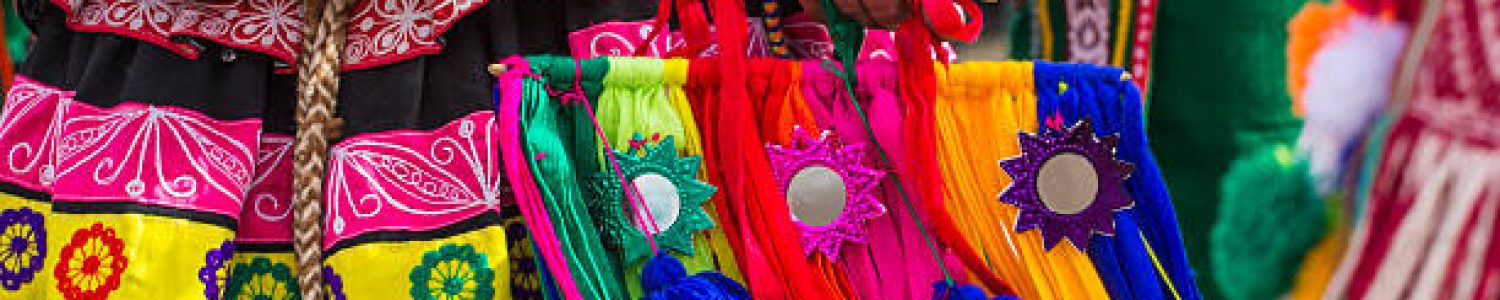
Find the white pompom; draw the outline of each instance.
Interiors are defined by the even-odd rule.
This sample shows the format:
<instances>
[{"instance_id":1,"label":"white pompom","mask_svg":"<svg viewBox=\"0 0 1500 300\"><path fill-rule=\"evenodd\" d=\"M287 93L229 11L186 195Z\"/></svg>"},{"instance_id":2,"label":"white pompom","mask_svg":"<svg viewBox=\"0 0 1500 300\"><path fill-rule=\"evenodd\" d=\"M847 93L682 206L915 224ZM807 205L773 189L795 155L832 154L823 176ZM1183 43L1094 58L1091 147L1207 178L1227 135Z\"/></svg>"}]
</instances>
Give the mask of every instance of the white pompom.
<instances>
[{"instance_id":1,"label":"white pompom","mask_svg":"<svg viewBox=\"0 0 1500 300\"><path fill-rule=\"evenodd\" d=\"M1348 19L1344 25L1328 33L1328 41L1312 57L1306 71L1307 85L1302 92L1305 122L1298 146L1310 154L1311 172L1318 182L1318 191L1326 195L1338 182L1338 173L1342 170L1345 150L1367 129L1371 122L1384 108L1390 97L1393 77L1410 31L1409 27L1398 23L1380 20L1367 16L1357 15Z\"/></svg>"}]
</instances>

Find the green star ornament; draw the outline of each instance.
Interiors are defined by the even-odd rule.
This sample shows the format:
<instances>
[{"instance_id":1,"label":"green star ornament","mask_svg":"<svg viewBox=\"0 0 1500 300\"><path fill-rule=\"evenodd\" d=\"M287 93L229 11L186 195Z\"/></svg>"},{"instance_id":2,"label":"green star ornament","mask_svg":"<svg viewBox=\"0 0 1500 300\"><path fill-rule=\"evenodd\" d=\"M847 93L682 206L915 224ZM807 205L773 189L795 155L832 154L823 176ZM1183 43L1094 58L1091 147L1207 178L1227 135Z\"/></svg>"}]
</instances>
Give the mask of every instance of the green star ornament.
<instances>
[{"instance_id":1,"label":"green star ornament","mask_svg":"<svg viewBox=\"0 0 1500 300\"><path fill-rule=\"evenodd\" d=\"M629 184L637 189L641 200L650 210L630 209L635 206L628 202L616 176L596 176L592 187L598 199L594 213L599 216L607 233L606 244L623 249L625 262L634 263L653 254L645 238L646 232L653 232L652 236L660 247L687 255L694 255L692 234L713 228L714 223L702 206L718 190L713 186L696 178L703 159L699 156L681 157L677 155L673 136L667 136L654 145L649 145L638 132L632 140L630 149L613 151L623 176ZM632 218L628 212L633 210L637 216ZM655 222L643 222L650 218Z\"/></svg>"}]
</instances>

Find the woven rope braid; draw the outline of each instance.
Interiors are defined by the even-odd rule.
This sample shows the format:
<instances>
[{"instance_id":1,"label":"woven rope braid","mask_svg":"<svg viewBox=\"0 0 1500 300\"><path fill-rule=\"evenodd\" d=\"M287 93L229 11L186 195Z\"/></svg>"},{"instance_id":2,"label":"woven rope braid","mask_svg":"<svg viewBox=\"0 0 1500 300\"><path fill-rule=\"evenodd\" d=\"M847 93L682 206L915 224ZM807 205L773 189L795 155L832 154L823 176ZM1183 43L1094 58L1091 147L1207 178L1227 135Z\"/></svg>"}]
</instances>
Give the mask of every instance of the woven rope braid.
<instances>
[{"instance_id":1,"label":"woven rope braid","mask_svg":"<svg viewBox=\"0 0 1500 300\"><path fill-rule=\"evenodd\" d=\"M335 116L341 48L344 41L347 18L345 12L350 5L349 0L306 0L305 5L305 29L298 65L298 98L295 115L297 129L294 152L294 244L301 298L312 300L323 299L322 265L323 215L322 208L324 177L328 156L329 143L339 132L342 121Z\"/></svg>"}]
</instances>

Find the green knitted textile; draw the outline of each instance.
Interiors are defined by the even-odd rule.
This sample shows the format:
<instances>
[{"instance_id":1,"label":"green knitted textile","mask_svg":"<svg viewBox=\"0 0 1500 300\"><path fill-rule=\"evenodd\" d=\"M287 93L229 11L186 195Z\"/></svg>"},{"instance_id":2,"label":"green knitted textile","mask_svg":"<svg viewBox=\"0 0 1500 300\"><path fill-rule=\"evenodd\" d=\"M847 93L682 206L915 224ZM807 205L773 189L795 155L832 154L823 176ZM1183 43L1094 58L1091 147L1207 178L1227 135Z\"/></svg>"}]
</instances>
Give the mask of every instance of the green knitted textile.
<instances>
[{"instance_id":1,"label":"green knitted textile","mask_svg":"<svg viewBox=\"0 0 1500 300\"><path fill-rule=\"evenodd\" d=\"M1212 229L1211 237L1213 268L1212 273L1220 291L1228 299L1274 299L1284 294L1292 287L1306 252L1326 234L1328 217L1322 202L1316 195L1306 160L1297 160L1289 145L1263 146L1234 162L1222 183L1223 202L1219 208L1218 220Z\"/></svg>"},{"instance_id":2,"label":"green knitted textile","mask_svg":"<svg viewBox=\"0 0 1500 300\"><path fill-rule=\"evenodd\" d=\"M1186 0L1160 3L1154 50L1153 88L1150 102L1149 135L1173 198L1188 252L1206 299L1221 299L1225 296L1211 277L1213 256L1209 244L1210 229L1219 218L1220 182L1231 162L1248 150L1266 144L1292 144L1301 125L1290 113L1290 100L1285 84L1286 23L1302 5L1301 1L1225 0Z\"/></svg>"}]
</instances>

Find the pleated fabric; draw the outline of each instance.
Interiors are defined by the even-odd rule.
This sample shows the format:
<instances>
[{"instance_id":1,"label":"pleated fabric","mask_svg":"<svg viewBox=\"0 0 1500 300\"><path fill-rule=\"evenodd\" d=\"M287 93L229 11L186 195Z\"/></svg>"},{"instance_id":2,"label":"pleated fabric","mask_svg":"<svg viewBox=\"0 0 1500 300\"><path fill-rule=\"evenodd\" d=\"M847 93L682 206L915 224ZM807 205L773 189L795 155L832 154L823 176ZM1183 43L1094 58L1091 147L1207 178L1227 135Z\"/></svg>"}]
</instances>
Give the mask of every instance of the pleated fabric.
<instances>
[{"instance_id":1,"label":"pleated fabric","mask_svg":"<svg viewBox=\"0 0 1500 300\"><path fill-rule=\"evenodd\" d=\"M621 151L632 148L631 140L636 136L649 140L672 138L680 156L699 156L703 154L699 133L683 88L686 81L687 61L646 58L617 58L608 58L610 68L603 80L604 84L596 114L612 148ZM670 254L679 258L689 274L704 271L718 271L735 280L742 280L720 225L693 238L694 254L674 252ZM639 278L645 259L635 262L621 262L627 268L624 274L631 298L639 298L643 294L639 281L628 278ZM710 203L705 209L711 212L715 210Z\"/></svg>"},{"instance_id":2,"label":"pleated fabric","mask_svg":"<svg viewBox=\"0 0 1500 300\"><path fill-rule=\"evenodd\" d=\"M783 145L790 144L797 128L804 130L804 134L816 134L821 131L800 87L804 85L801 62L787 60L757 59L749 63L750 102L755 105L760 127L760 136L765 137L762 149L768 144ZM819 283L833 289L837 294L830 294L845 300L855 296L847 281L848 273L838 262L826 256L817 254L807 255L802 252L801 230L793 223L786 195L780 191L774 178L766 177L772 184L774 197L768 198L763 213L775 213L764 217L777 219L793 229L768 232L780 239L787 239L795 242L796 258L807 261L818 271Z\"/></svg>"},{"instance_id":3,"label":"pleated fabric","mask_svg":"<svg viewBox=\"0 0 1500 300\"><path fill-rule=\"evenodd\" d=\"M526 87L532 90L529 96L522 99L520 114L521 131L524 138L523 150L529 161L530 169L551 220L559 248L563 252L580 295L585 299L626 299L616 263L603 247L600 234L587 208L581 187L580 170L574 166L574 158L583 156L570 149L570 145L591 144L595 141L575 142L583 136L575 134L576 118L566 118L560 111L575 113L584 106L579 103L565 103L561 97L544 97L533 90L540 87ZM581 66L566 58L532 58L535 70L544 75L538 85L549 85L552 91L574 91L574 75L594 80L607 71L606 61L581 61ZM575 101L588 101L580 96Z\"/></svg>"},{"instance_id":4,"label":"pleated fabric","mask_svg":"<svg viewBox=\"0 0 1500 300\"><path fill-rule=\"evenodd\" d=\"M516 58L508 61L512 69L499 78L496 89L496 126L505 177L510 184L520 211L526 221L535 246L536 257L540 261L539 276L545 295L556 300L560 294L572 299L582 298L572 278L571 272L551 225L551 219L543 202L538 188L529 167L522 142L524 132L521 125L522 113L521 107L525 97L536 97L535 93L545 93L539 83L533 78L529 78L531 71L524 60ZM562 274L561 280L555 279L554 274Z\"/></svg>"},{"instance_id":5,"label":"pleated fabric","mask_svg":"<svg viewBox=\"0 0 1500 300\"><path fill-rule=\"evenodd\" d=\"M991 266L988 272L994 272L1013 287L1022 299L1103 299L1108 297L1088 255L1064 242L1050 250L1045 249L1039 231L1014 232L1019 212L1015 207L1001 202L996 198L1012 181L998 162L1020 154L1017 132L1037 132L1037 101L1030 62L982 62L950 65L945 72L940 71L936 106L939 158L945 180L946 208L960 227L966 240L982 253Z\"/></svg>"},{"instance_id":6,"label":"pleated fabric","mask_svg":"<svg viewBox=\"0 0 1500 300\"><path fill-rule=\"evenodd\" d=\"M1135 201L1134 207L1115 213L1115 236L1096 235L1090 240L1088 252L1093 259L1101 277L1114 299L1199 299L1200 295L1188 263L1175 213L1155 159L1147 144L1139 91L1118 68L1073 64L1054 64L1039 62L1035 66L1036 89L1039 96L1036 113L1038 117L1061 115L1067 124L1074 124L1085 118L1092 119L1095 135L1120 135L1116 158L1135 165L1135 170L1124 182L1125 187Z\"/></svg>"},{"instance_id":7,"label":"pleated fabric","mask_svg":"<svg viewBox=\"0 0 1500 300\"><path fill-rule=\"evenodd\" d=\"M687 82L687 75L690 70L688 59L665 59L662 80L671 107L683 129L682 137L677 142L680 155L690 155L701 156L705 154L700 131L693 113L693 109L684 89ZM722 226L717 225L705 235L695 239L695 248L710 251L710 266L726 276L740 282L745 282L740 271ZM699 179L708 182L708 174L716 171L715 166L705 164L700 169ZM705 210L715 217L718 224L717 205L711 202L705 205Z\"/></svg>"},{"instance_id":8,"label":"pleated fabric","mask_svg":"<svg viewBox=\"0 0 1500 300\"><path fill-rule=\"evenodd\" d=\"M877 190L877 197L887 210L885 216L870 219L866 225L868 244L846 244L842 249L839 262L847 271L849 283L860 299L919 299L931 297L931 283L943 279L932 252L928 248L893 182L888 176ZM862 107L873 122L874 135L885 152L894 156L901 156L902 136L899 127L892 125L901 123L901 108L895 95L896 83L896 67L893 63L869 62L858 66L861 81L856 89L860 106L856 107L850 102L844 80L830 72L821 61L802 62L802 94L807 107L811 110L820 127L832 132L845 144L864 144L873 148L870 132L866 130L859 111ZM870 148L865 155L869 162L881 161L877 152Z\"/></svg>"},{"instance_id":9,"label":"pleated fabric","mask_svg":"<svg viewBox=\"0 0 1500 300\"><path fill-rule=\"evenodd\" d=\"M772 175L764 146L771 138L763 138L762 123L769 116L760 116L758 107L780 107L779 105L755 104L762 101L754 95L774 95L785 97L791 93L789 80L782 88L768 88L765 84L775 84L775 78L750 75L748 95L733 96L732 86L724 85L718 76L730 72L694 72L690 74L687 91L701 122L708 152L705 161L719 166L721 175L713 185L720 187L723 200L717 201L727 234L731 236L739 263L753 297L757 299L842 299L845 289L838 282L832 282L817 262L804 256L784 199L780 195ZM692 60L690 70L717 70L721 62L716 60ZM745 74L757 74L756 69L791 68L787 66L755 61ZM783 81L795 74L783 69ZM809 116L805 124L815 124Z\"/></svg>"}]
</instances>

